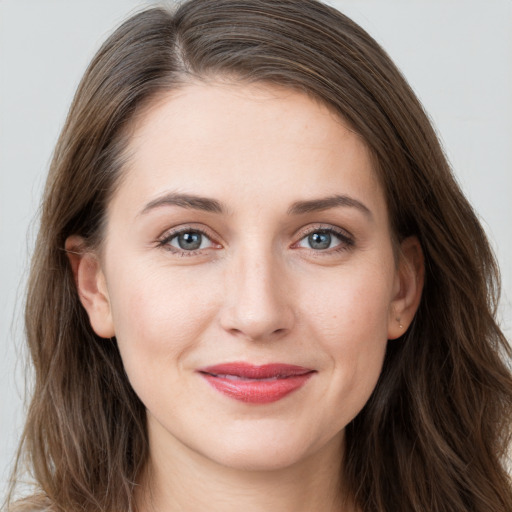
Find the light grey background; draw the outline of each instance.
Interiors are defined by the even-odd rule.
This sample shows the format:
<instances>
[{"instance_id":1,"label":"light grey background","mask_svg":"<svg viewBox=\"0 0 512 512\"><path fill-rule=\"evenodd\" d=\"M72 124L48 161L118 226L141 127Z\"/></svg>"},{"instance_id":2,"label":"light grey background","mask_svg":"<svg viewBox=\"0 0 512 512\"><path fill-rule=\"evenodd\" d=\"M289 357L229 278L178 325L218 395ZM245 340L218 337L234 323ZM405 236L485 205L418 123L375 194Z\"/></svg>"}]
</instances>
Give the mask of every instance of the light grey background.
<instances>
[{"instance_id":1,"label":"light grey background","mask_svg":"<svg viewBox=\"0 0 512 512\"><path fill-rule=\"evenodd\" d=\"M157 2L129 0L0 0L0 348L0 500L23 422L23 348L22 305L29 258L37 226L36 212L51 153L77 84L88 62L112 28L134 10ZM462 187L479 213L501 264L504 290L500 317L507 336L512 339L512 38L512 0L330 0L332 4L356 20L380 42L403 71L433 119Z\"/></svg>"}]
</instances>

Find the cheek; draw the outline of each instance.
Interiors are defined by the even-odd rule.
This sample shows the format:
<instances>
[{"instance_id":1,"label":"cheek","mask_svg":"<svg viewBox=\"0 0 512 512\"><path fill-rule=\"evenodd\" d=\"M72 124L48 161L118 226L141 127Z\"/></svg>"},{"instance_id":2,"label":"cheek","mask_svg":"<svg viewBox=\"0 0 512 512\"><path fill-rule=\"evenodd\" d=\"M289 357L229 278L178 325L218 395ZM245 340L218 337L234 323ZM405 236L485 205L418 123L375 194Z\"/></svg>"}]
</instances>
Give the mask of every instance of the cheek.
<instances>
[{"instance_id":1,"label":"cheek","mask_svg":"<svg viewBox=\"0 0 512 512\"><path fill-rule=\"evenodd\" d=\"M386 273L377 267L374 272L367 268L365 272L348 272L330 283L322 289L319 287L309 303L309 315L314 336L321 345L321 349L329 358L328 364L330 368L328 389L331 403L336 403L344 410L343 421L350 421L362 408L371 394L380 375L387 344L388 321L391 302L392 286L389 269Z\"/></svg>"},{"instance_id":2,"label":"cheek","mask_svg":"<svg viewBox=\"0 0 512 512\"><path fill-rule=\"evenodd\" d=\"M309 293L308 301L303 301L306 307L304 310L317 326L325 334L321 337L332 341L336 347L352 344L352 340L371 344L387 338L387 331L389 314L392 301L393 271L378 265L370 266L346 269L325 278L307 287L315 293Z\"/></svg>"},{"instance_id":3,"label":"cheek","mask_svg":"<svg viewBox=\"0 0 512 512\"><path fill-rule=\"evenodd\" d=\"M136 389L153 378L158 379L158 372L163 366L172 370L167 377L178 378L182 362L188 353L193 350L201 337L201 333L209 322L211 307L200 286L192 286L188 279L176 279L176 274L170 278L171 273L160 272L146 265L139 271L135 268L118 268L113 280L117 285L109 290L116 337L127 374ZM124 276L131 276L127 280Z\"/></svg>"}]
</instances>

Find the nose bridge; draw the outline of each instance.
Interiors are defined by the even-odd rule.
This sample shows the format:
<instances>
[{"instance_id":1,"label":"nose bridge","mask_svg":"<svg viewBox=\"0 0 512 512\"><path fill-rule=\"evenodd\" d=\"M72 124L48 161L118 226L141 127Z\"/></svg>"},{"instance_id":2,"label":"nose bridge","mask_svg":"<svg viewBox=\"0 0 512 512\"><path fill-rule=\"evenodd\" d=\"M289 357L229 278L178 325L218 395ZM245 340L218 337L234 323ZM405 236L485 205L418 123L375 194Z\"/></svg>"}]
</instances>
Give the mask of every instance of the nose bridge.
<instances>
[{"instance_id":1,"label":"nose bridge","mask_svg":"<svg viewBox=\"0 0 512 512\"><path fill-rule=\"evenodd\" d=\"M269 243L265 244L257 243L243 246L233 253L226 277L226 298L222 319L223 327L227 330L253 340L276 336L291 330L294 320L292 301L287 285L287 274L284 263L275 252Z\"/></svg>"}]
</instances>

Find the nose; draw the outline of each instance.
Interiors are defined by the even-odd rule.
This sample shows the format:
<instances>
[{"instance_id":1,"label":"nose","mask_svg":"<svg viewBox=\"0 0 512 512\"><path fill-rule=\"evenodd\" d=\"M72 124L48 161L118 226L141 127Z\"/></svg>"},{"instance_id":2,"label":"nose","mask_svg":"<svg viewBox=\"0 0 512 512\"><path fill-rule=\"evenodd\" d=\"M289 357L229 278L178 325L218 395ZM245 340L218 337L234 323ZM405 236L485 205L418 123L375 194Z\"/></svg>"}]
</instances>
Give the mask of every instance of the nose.
<instances>
[{"instance_id":1,"label":"nose","mask_svg":"<svg viewBox=\"0 0 512 512\"><path fill-rule=\"evenodd\" d=\"M294 308L292 306L293 299L285 269L269 254L263 254L242 255L233 259L225 276L225 291L224 302L220 315L220 322L223 329L236 336L253 341L263 341L281 338L291 331L295 322Z\"/></svg>"}]
</instances>

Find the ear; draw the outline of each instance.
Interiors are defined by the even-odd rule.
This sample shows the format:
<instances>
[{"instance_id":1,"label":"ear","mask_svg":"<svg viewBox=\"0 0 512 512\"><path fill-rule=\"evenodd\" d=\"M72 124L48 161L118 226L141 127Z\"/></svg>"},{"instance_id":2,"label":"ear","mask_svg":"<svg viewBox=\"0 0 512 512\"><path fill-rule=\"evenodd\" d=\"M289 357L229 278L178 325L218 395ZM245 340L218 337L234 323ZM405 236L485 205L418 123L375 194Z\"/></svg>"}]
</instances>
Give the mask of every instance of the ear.
<instances>
[{"instance_id":1,"label":"ear","mask_svg":"<svg viewBox=\"0 0 512 512\"><path fill-rule=\"evenodd\" d=\"M76 287L81 302L88 314L91 326L96 334L103 338L112 338L115 334L110 303L105 277L101 268L100 261L95 253L86 249L84 241L81 237L74 235L67 238L65 245L65 249L71 266Z\"/></svg>"},{"instance_id":2,"label":"ear","mask_svg":"<svg viewBox=\"0 0 512 512\"><path fill-rule=\"evenodd\" d=\"M424 281L424 258L420 243L417 237L413 236L406 239L401 243L399 260L395 286L395 295L391 304L388 322L388 339L395 339L403 335L411 324L420 303Z\"/></svg>"}]
</instances>

